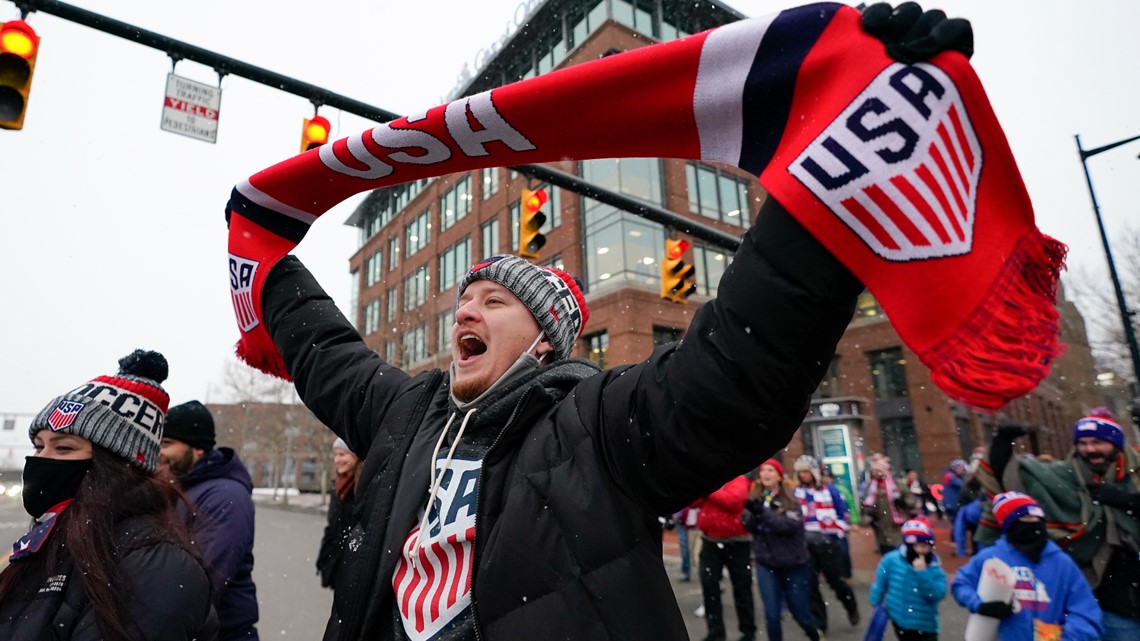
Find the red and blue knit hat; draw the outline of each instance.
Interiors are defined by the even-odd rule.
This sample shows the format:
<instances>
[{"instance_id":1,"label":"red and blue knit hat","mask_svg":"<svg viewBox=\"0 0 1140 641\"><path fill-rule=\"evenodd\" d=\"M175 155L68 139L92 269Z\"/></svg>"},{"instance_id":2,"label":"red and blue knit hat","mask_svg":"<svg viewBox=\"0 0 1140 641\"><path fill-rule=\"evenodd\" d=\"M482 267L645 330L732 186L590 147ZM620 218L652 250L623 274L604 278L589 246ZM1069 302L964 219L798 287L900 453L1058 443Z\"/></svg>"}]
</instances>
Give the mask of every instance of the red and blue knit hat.
<instances>
[{"instance_id":1,"label":"red and blue knit hat","mask_svg":"<svg viewBox=\"0 0 1140 641\"><path fill-rule=\"evenodd\" d=\"M1024 516L1035 516L1044 519L1045 513L1032 497L1014 490L996 495L993 499L992 510L995 518L1001 526L1003 532L1007 530L1012 523Z\"/></svg>"},{"instance_id":2,"label":"red and blue knit hat","mask_svg":"<svg viewBox=\"0 0 1140 641\"><path fill-rule=\"evenodd\" d=\"M589 318L589 312L578 278L568 273L551 267L535 265L521 258L511 255L498 255L486 259L472 267L457 289L457 298L461 297L470 283L476 280L490 280L505 287L527 306L554 348L555 361L568 358L576 340L581 334Z\"/></svg>"},{"instance_id":3,"label":"red and blue knit hat","mask_svg":"<svg viewBox=\"0 0 1140 641\"><path fill-rule=\"evenodd\" d=\"M903 541L908 545L919 543L925 543L933 546L935 542L935 535L933 530L929 523L920 519L912 519L903 523L901 527L901 533Z\"/></svg>"},{"instance_id":4,"label":"red and blue knit hat","mask_svg":"<svg viewBox=\"0 0 1140 641\"><path fill-rule=\"evenodd\" d=\"M1124 433L1121 427L1106 410L1102 411L1094 410L1089 415L1077 421L1073 426L1073 442L1075 443L1082 437L1092 437L1113 443L1117 449L1124 449Z\"/></svg>"}]
</instances>

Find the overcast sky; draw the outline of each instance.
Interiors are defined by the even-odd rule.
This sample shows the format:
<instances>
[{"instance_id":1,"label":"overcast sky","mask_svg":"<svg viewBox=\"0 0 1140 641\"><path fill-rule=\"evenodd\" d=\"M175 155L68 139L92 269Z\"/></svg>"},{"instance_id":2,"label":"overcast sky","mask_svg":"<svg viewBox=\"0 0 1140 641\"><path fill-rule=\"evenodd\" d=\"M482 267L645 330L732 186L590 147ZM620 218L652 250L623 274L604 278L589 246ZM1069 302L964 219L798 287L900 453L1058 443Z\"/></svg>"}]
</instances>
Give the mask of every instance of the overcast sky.
<instances>
[{"instance_id":1,"label":"overcast sky","mask_svg":"<svg viewBox=\"0 0 1140 641\"><path fill-rule=\"evenodd\" d=\"M223 210L233 183L298 151L301 119L313 113L308 101L237 77L225 77L217 145L159 130L169 58L157 51L38 12L28 19L42 38L25 129L0 133L0 265L0 412L36 412L51 398L97 375L114 373L117 359L137 347L160 350L172 364L166 387L174 401L222 399L220 381L237 335L227 286ZM1107 271L1072 135L1080 133L1087 149L1140 134L1139 3L1132 0L1075 2L1013 0L946 0L936 5L973 22L978 50L973 60L1008 136L1034 202L1040 228L1070 244L1070 264L1095 271L1108 288ZM144 0L71 0L72 4L296 78L403 115L442 103L465 65L512 27L518 0L385 2L381 1L206 0L184 5ZM297 252L344 309L349 299L348 258L356 248L356 230L343 225L360 196L321 217ZM1139 142L1089 160L1109 234L1137 218L1140 177ZM376 124L326 107L337 138L366 129ZM727 2L750 17L764 15L796 4L769 0ZM182 61L177 74L216 85L214 70ZM13 3L0 0L0 21L20 17Z\"/></svg>"}]
</instances>

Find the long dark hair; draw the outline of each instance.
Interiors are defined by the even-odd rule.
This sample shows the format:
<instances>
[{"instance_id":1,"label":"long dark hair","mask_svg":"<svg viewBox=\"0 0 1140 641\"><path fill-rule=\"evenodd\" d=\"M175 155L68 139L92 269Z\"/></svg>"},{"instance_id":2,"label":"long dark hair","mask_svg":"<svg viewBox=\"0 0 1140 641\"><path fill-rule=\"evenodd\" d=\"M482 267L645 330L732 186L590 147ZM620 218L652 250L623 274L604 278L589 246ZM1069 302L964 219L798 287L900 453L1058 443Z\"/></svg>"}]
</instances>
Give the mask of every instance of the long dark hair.
<instances>
[{"instance_id":1,"label":"long dark hair","mask_svg":"<svg viewBox=\"0 0 1140 641\"><path fill-rule=\"evenodd\" d=\"M86 598L94 610L97 625L106 641L133 641L127 629L127 616L124 606L123 577L118 564L132 550L159 542L170 542L187 550L201 562L175 510L178 501L185 499L176 484L147 473L98 445L93 445L93 464L81 484L74 501L61 515L44 549L30 557L13 562L0 575L0 603L17 594L34 594L39 587L37 580L55 573L69 560L74 563L71 580L82 578ZM147 517L151 527L146 537L133 539L129 549L121 549L114 532L115 523L129 517Z\"/></svg>"}]
</instances>

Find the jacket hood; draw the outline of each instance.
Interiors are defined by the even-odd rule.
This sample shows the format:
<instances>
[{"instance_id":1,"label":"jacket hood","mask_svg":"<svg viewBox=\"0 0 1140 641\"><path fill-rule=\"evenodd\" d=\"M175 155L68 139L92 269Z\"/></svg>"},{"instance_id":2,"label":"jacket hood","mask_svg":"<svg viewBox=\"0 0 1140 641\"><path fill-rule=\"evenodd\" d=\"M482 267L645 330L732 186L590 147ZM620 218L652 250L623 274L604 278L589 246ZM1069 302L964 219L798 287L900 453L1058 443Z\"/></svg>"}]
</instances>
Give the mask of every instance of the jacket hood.
<instances>
[{"instance_id":1,"label":"jacket hood","mask_svg":"<svg viewBox=\"0 0 1140 641\"><path fill-rule=\"evenodd\" d=\"M226 447L212 449L195 463L187 473L179 479L183 488L187 489L197 484L208 480L226 478L237 482L248 490L252 490L253 484L248 472L233 449Z\"/></svg>"}]
</instances>

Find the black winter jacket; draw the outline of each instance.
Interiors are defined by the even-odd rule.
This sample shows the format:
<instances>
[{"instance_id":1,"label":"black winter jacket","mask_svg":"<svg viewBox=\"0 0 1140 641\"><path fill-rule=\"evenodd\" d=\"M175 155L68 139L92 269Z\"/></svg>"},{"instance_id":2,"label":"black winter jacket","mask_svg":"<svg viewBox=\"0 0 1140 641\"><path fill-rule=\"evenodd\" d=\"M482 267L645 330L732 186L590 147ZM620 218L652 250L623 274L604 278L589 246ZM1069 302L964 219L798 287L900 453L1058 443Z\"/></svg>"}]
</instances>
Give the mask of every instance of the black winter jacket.
<instances>
[{"instance_id":1,"label":"black winter jacket","mask_svg":"<svg viewBox=\"0 0 1140 641\"><path fill-rule=\"evenodd\" d=\"M779 492L766 506L764 500L752 498L745 502L741 518L744 528L753 535L752 547L753 557L758 564L774 570L785 570L805 565L809 558L800 503L788 483L781 483Z\"/></svg>"},{"instance_id":2,"label":"black winter jacket","mask_svg":"<svg viewBox=\"0 0 1140 641\"><path fill-rule=\"evenodd\" d=\"M502 430L483 461L478 493L472 598L478 636L487 641L550 638L596 641L608 639L686 639L686 629L661 561L659 514L673 513L755 466L789 442L850 318L862 285L770 199L719 284L719 298L698 309L684 342L659 347L645 362L597 373L578 360L555 363L496 395L496 403L483 402L474 417ZM268 277L262 301L266 324L306 405L365 459L356 501L360 516L342 565L350 589L336 591L327 639L393 639L393 573L401 545L427 500L427 474L410 484L400 471L428 469L428 456L408 461L412 437L436 439L455 407L450 400L447 374L437 370L410 377L371 351L299 261L290 257L279 262Z\"/></svg>"},{"instance_id":3,"label":"black winter jacket","mask_svg":"<svg viewBox=\"0 0 1140 641\"><path fill-rule=\"evenodd\" d=\"M152 524L146 517L135 517L119 522L115 528L119 552L124 555L118 566L125 579L123 602L128 610L124 619L134 640L141 641L212 641L217 638L218 621L211 599L211 585L206 569L186 550L174 544L154 540ZM0 640L9 641L102 641L103 637L97 626L95 612L85 595L81 572L76 572L69 561L66 567L48 570L45 575L32 580L42 584L30 599L10 598L0 605Z\"/></svg>"},{"instance_id":4,"label":"black winter jacket","mask_svg":"<svg viewBox=\"0 0 1140 641\"><path fill-rule=\"evenodd\" d=\"M343 556L343 551L352 523L353 507L355 500L355 491L342 500L335 492L330 496L326 527L324 531L315 563L322 587L335 588L338 567Z\"/></svg>"}]
</instances>

